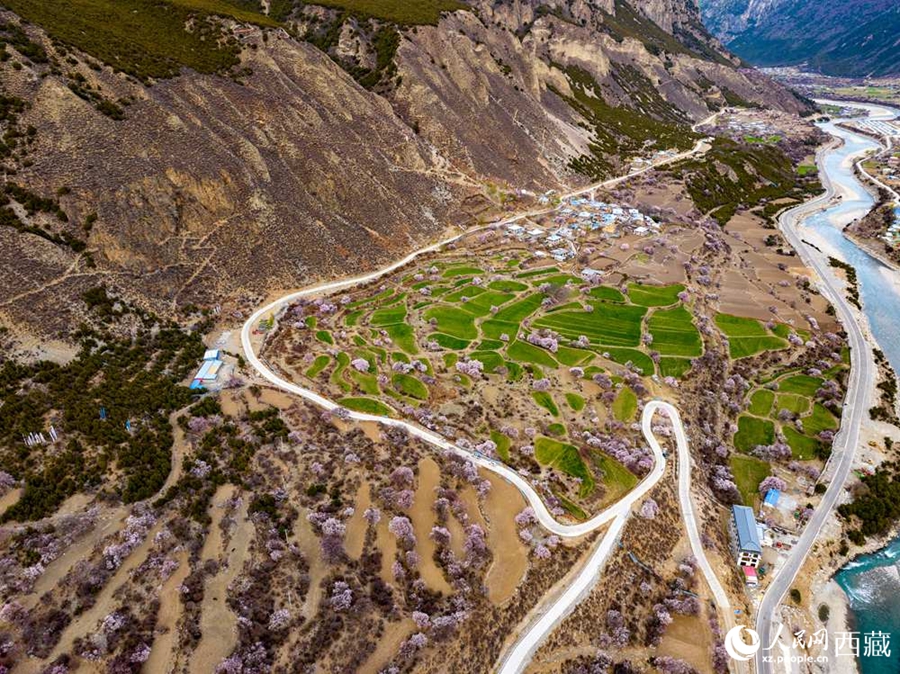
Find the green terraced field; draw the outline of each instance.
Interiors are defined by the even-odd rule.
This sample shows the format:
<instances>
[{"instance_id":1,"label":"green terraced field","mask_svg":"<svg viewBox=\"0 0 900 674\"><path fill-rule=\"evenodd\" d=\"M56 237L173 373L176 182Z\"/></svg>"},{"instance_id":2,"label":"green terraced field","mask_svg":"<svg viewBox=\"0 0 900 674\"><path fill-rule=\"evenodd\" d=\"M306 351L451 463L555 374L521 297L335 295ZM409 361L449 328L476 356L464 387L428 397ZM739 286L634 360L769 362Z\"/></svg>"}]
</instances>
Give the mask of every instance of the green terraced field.
<instances>
[{"instance_id":1,"label":"green terraced field","mask_svg":"<svg viewBox=\"0 0 900 674\"><path fill-rule=\"evenodd\" d=\"M779 394L776 399L775 410L776 415L780 410L785 409L795 414L804 414L808 412L810 407L810 402L809 398L795 394L786 394Z\"/></svg>"},{"instance_id":2,"label":"green terraced field","mask_svg":"<svg viewBox=\"0 0 900 674\"><path fill-rule=\"evenodd\" d=\"M548 392L538 391L533 391L532 396L536 404L544 409L554 417L559 416L559 409L552 397Z\"/></svg>"},{"instance_id":3,"label":"green terraced field","mask_svg":"<svg viewBox=\"0 0 900 674\"><path fill-rule=\"evenodd\" d=\"M618 394L612 406L612 412L616 419L623 422L629 422L633 420L637 409L638 401L636 394L629 388L623 387Z\"/></svg>"},{"instance_id":4,"label":"green terraced field","mask_svg":"<svg viewBox=\"0 0 900 674\"><path fill-rule=\"evenodd\" d=\"M686 358L666 357L661 357L659 364L659 369L660 375L664 377L671 376L680 379L692 368L691 360Z\"/></svg>"},{"instance_id":5,"label":"green terraced field","mask_svg":"<svg viewBox=\"0 0 900 674\"><path fill-rule=\"evenodd\" d=\"M593 312L566 311L545 315L534 321L534 326L550 328L573 340L584 334L592 343L603 345L632 347L640 345L642 319L646 312L646 308L607 303L600 301L592 301Z\"/></svg>"},{"instance_id":6,"label":"green terraced field","mask_svg":"<svg viewBox=\"0 0 900 674\"><path fill-rule=\"evenodd\" d=\"M453 350L462 350L468 347L470 343L469 341L441 333L433 333L428 336L428 340L433 340L438 343L441 347Z\"/></svg>"},{"instance_id":7,"label":"green terraced field","mask_svg":"<svg viewBox=\"0 0 900 674\"><path fill-rule=\"evenodd\" d=\"M626 301L625 297L618 289L608 286L599 286L591 289L588 294L589 297L600 300L615 303L623 303Z\"/></svg>"},{"instance_id":8,"label":"green terraced field","mask_svg":"<svg viewBox=\"0 0 900 674\"><path fill-rule=\"evenodd\" d=\"M638 478L623 465L609 456L600 452L591 452L591 459L595 472L604 486L605 491L602 503L609 504L617 502L637 484Z\"/></svg>"},{"instance_id":9,"label":"green terraced field","mask_svg":"<svg viewBox=\"0 0 900 674\"><path fill-rule=\"evenodd\" d=\"M545 268L536 269L516 274L516 278L532 278L558 272L560 270L556 267L543 267Z\"/></svg>"},{"instance_id":10,"label":"green terraced field","mask_svg":"<svg viewBox=\"0 0 900 674\"><path fill-rule=\"evenodd\" d=\"M728 338L730 347L730 356L735 359L751 356L766 350L778 350L788 347L787 341L770 333L758 320L726 314L717 314L715 320L718 327Z\"/></svg>"},{"instance_id":11,"label":"green terraced field","mask_svg":"<svg viewBox=\"0 0 900 674\"><path fill-rule=\"evenodd\" d=\"M751 396L748 411L753 415L760 417L768 417L772 409L772 405L776 395L772 391L761 389L754 392Z\"/></svg>"},{"instance_id":12,"label":"green terraced field","mask_svg":"<svg viewBox=\"0 0 900 674\"><path fill-rule=\"evenodd\" d=\"M569 392L564 394L566 399L568 406L575 411L580 411L584 408L586 404L585 399L581 395L574 393Z\"/></svg>"},{"instance_id":13,"label":"green terraced field","mask_svg":"<svg viewBox=\"0 0 900 674\"><path fill-rule=\"evenodd\" d=\"M775 429L772 421L755 417L745 415L741 415L738 420L738 431L734 437L734 443L736 448L743 452L750 452L758 445L770 445L774 443L775 437Z\"/></svg>"},{"instance_id":14,"label":"green terraced field","mask_svg":"<svg viewBox=\"0 0 900 674\"><path fill-rule=\"evenodd\" d=\"M552 356L550 352L526 342L515 340L507 349L507 354L509 358L515 361L526 363L530 363L554 369L558 367L558 363Z\"/></svg>"},{"instance_id":15,"label":"green terraced field","mask_svg":"<svg viewBox=\"0 0 900 674\"><path fill-rule=\"evenodd\" d=\"M457 307L440 305L428 308L423 316L430 322L433 318L437 322L436 327L439 332L464 340L473 340L479 337L479 332L474 323L474 316Z\"/></svg>"},{"instance_id":16,"label":"green terraced field","mask_svg":"<svg viewBox=\"0 0 900 674\"><path fill-rule=\"evenodd\" d=\"M392 416L393 411L390 407L376 399L361 397L345 397L338 401L341 405L349 410L383 416Z\"/></svg>"},{"instance_id":17,"label":"green terraced field","mask_svg":"<svg viewBox=\"0 0 900 674\"><path fill-rule=\"evenodd\" d=\"M502 308L493 317L494 320L518 324L537 310L541 305L544 296L538 292L525 297Z\"/></svg>"},{"instance_id":18,"label":"green terraced field","mask_svg":"<svg viewBox=\"0 0 900 674\"><path fill-rule=\"evenodd\" d=\"M814 436L825 430L833 430L838 428L838 419L828 410L819 403L814 403L811 414L802 419L802 424L805 435Z\"/></svg>"},{"instance_id":19,"label":"green terraced field","mask_svg":"<svg viewBox=\"0 0 900 674\"><path fill-rule=\"evenodd\" d=\"M414 328L406 323L397 323L399 324L387 325L385 328L389 336L397 347L401 348L405 352L412 355L418 354L419 350L416 341Z\"/></svg>"},{"instance_id":20,"label":"green terraced field","mask_svg":"<svg viewBox=\"0 0 900 674\"><path fill-rule=\"evenodd\" d=\"M820 441L802 434L794 428L790 426L785 426L781 429L786 441L792 451L793 458L800 460L810 460L816 458L819 452Z\"/></svg>"},{"instance_id":21,"label":"green terraced field","mask_svg":"<svg viewBox=\"0 0 900 674\"><path fill-rule=\"evenodd\" d=\"M483 270L479 268L471 266L458 266L454 267L450 267L443 272L443 277L447 278L451 278L465 276L475 276L483 274Z\"/></svg>"},{"instance_id":22,"label":"green terraced field","mask_svg":"<svg viewBox=\"0 0 900 674\"><path fill-rule=\"evenodd\" d=\"M314 378L328 366L331 361L330 355L321 355L316 357L312 365L306 370L305 375L310 378Z\"/></svg>"},{"instance_id":23,"label":"green terraced field","mask_svg":"<svg viewBox=\"0 0 900 674\"><path fill-rule=\"evenodd\" d=\"M781 392L797 394L808 397L813 396L823 382L823 378L815 377L803 374L789 376L778 383L778 390Z\"/></svg>"},{"instance_id":24,"label":"green terraced field","mask_svg":"<svg viewBox=\"0 0 900 674\"><path fill-rule=\"evenodd\" d=\"M407 396L420 400L426 400L429 396L429 392L427 386L416 378L408 374L396 373L391 378L394 389Z\"/></svg>"},{"instance_id":25,"label":"green terraced field","mask_svg":"<svg viewBox=\"0 0 900 674\"><path fill-rule=\"evenodd\" d=\"M579 495L582 499L593 492L595 484L594 476L585 464L577 448L571 445L543 436L538 436L534 441L535 456L536 460L543 465L552 467L562 472L582 480L579 490Z\"/></svg>"},{"instance_id":26,"label":"green terraced field","mask_svg":"<svg viewBox=\"0 0 900 674\"><path fill-rule=\"evenodd\" d=\"M677 294L684 290L684 286L680 284L676 284L667 286L653 286L631 283L628 287L628 296L630 301L634 304L646 307L656 307L669 306L678 302Z\"/></svg>"},{"instance_id":27,"label":"green terraced field","mask_svg":"<svg viewBox=\"0 0 900 674\"><path fill-rule=\"evenodd\" d=\"M654 311L648 320L648 329L653 338L652 348L661 354L669 356L696 357L702 355L702 340L699 332L693 324L691 314L682 306L671 309L662 309Z\"/></svg>"},{"instance_id":28,"label":"green terraced field","mask_svg":"<svg viewBox=\"0 0 900 674\"><path fill-rule=\"evenodd\" d=\"M507 436L493 429L490 434L491 439L497 446L496 452L504 462L508 462L510 459L509 450L512 440Z\"/></svg>"},{"instance_id":29,"label":"green terraced field","mask_svg":"<svg viewBox=\"0 0 900 674\"><path fill-rule=\"evenodd\" d=\"M378 309L372 313L369 323L375 327L381 327L394 324L401 323L406 320L407 314L407 310L405 305L394 306L394 307Z\"/></svg>"},{"instance_id":30,"label":"green terraced field","mask_svg":"<svg viewBox=\"0 0 900 674\"><path fill-rule=\"evenodd\" d=\"M741 494L744 504L753 508L758 501L759 497L758 489L760 484L770 473L770 468L768 463L754 457L737 455L730 458L730 463L736 486Z\"/></svg>"},{"instance_id":31,"label":"green terraced field","mask_svg":"<svg viewBox=\"0 0 900 674\"><path fill-rule=\"evenodd\" d=\"M509 293L517 293L529 289L529 286L523 283L510 280L496 280L488 284L488 289Z\"/></svg>"},{"instance_id":32,"label":"green terraced field","mask_svg":"<svg viewBox=\"0 0 900 674\"><path fill-rule=\"evenodd\" d=\"M654 371L654 363L648 355L636 349L620 348L611 348L603 348L600 353L607 353L611 361L624 365L630 362L641 370L646 375L651 375Z\"/></svg>"}]
</instances>

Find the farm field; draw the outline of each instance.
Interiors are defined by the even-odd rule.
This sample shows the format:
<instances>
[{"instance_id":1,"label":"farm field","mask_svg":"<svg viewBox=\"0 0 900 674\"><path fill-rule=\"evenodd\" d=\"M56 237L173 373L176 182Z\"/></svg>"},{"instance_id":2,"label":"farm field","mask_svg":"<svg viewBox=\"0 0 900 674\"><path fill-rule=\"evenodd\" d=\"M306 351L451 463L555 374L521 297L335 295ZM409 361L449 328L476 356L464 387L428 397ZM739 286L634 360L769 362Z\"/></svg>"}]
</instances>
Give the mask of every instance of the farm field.
<instances>
[{"instance_id":1,"label":"farm field","mask_svg":"<svg viewBox=\"0 0 900 674\"><path fill-rule=\"evenodd\" d=\"M770 331L757 320L750 318L744 318L727 314L718 314L715 319L716 324L729 339L730 354L732 358L736 359L748 357L766 350L776 350L788 347L787 341Z\"/></svg>"},{"instance_id":2,"label":"farm field","mask_svg":"<svg viewBox=\"0 0 900 674\"><path fill-rule=\"evenodd\" d=\"M681 382L693 376L693 363L706 352L693 294L684 282L657 283L631 276L609 276L602 282L582 275L573 264L535 260L516 245L468 241L456 246L465 250L439 251L379 281L326 298L303 300L288 307L279 322L293 328L279 331L275 359L295 379L352 409L412 420L543 481L562 509L575 519L588 516L605 500L627 488L649 469L638 422L643 403L650 397L675 397ZM794 372L776 382L789 390L758 390L750 411L739 419L735 445L747 456L759 445L772 445L781 432L777 400L800 411L804 401L789 397L820 383ZM703 327L721 330L729 339L731 357L739 359L769 350L787 354L794 329L782 322L766 327L754 318L716 312L703 316ZM810 431L829 422L821 413L806 423ZM615 456L593 447L614 447ZM810 455L806 446L797 455Z\"/></svg>"}]
</instances>

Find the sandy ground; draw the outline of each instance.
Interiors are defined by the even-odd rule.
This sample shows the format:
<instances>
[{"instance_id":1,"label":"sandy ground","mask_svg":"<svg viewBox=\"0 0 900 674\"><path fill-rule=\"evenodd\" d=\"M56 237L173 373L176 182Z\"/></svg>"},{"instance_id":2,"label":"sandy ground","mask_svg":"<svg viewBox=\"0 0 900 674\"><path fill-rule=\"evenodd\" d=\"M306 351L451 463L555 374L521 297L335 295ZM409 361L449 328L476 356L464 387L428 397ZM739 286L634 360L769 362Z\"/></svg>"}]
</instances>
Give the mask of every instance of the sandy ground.
<instances>
[{"instance_id":1,"label":"sandy ground","mask_svg":"<svg viewBox=\"0 0 900 674\"><path fill-rule=\"evenodd\" d=\"M442 571L436 564L433 558L436 546L430 535L431 529L436 523L434 511L432 507L435 499L435 491L440 483L440 468L432 458L426 458L419 462L418 486L413 506L409 513L412 520L416 538L416 548L419 558L419 573L430 589L450 595L453 589L445 578Z\"/></svg>"},{"instance_id":2,"label":"sandy ground","mask_svg":"<svg viewBox=\"0 0 900 674\"><path fill-rule=\"evenodd\" d=\"M173 670L175 664L174 659L174 649L177 637L177 624L181 614L181 603L179 591L179 587L189 574L190 570L187 554L183 553L178 557L179 567L167 581L160 587L159 596L160 605L155 632L156 636L152 644L150 655L144 667L145 671L163 674L167 674Z\"/></svg>"},{"instance_id":3,"label":"sandy ground","mask_svg":"<svg viewBox=\"0 0 900 674\"><path fill-rule=\"evenodd\" d=\"M488 478L493 486L484 503L485 515L489 522L488 540L489 546L493 553L493 560L485 579L489 599L496 604L502 604L512 596L528 569L528 550L519 537L514 518L525 506L524 499L519 491L500 477L492 473Z\"/></svg>"},{"instance_id":4,"label":"sandy ground","mask_svg":"<svg viewBox=\"0 0 900 674\"><path fill-rule=\"evenodd\" d=\"M234 485L223 485L213 498L210 533L205 542L202 554L204 560L218 558L222 565L216 575L207 579L201 611L200 626L203 635L190 660L190 672L211 672L216 665L230 654L236 643L236 617L226 604L228 586L237 576L249 555L249 549L253 534L253 525L247 518L248 502L246 498L235 514L235 527L227 550L223 548L223 542L219 525L224 515L223 503L235 494Z\"/></svg>"}]
</instances>

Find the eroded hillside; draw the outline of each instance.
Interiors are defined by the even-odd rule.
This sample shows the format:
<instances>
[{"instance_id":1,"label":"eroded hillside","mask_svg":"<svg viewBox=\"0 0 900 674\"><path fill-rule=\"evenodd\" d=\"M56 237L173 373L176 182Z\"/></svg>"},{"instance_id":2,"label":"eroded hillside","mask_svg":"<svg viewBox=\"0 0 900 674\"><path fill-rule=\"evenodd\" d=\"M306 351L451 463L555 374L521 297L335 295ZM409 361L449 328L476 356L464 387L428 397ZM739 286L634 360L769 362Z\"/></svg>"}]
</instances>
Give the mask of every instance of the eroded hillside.
<instances>
[{"instance_id":1,"label":"eroded hillside","mask_svg":"<svg viewBox=\"0 0 900 674\"><path fill-rule=\"evenodd\" d=\"M450 5L422 3L422 14L380 17L360 13L355 2L326 2L331 7L268 2L269 17L254 3L172 2L186 26L185 41L152 41L168 27L139 0L129 0L142 21L126 25L97 17L104 0L67 0L49 7L26 0L6 3L34 22L26 26L10 11L3 14L6 57L0 66L4 98L8 206L1 231L3 280L0 311L22 346L28 333L63 339L77 319L66 301L101 282L141 305L168 316L183 306L209 306L378 265L455 224L467 224L537 192L578 184L619 170L630 157L690 142L689 124L727 103L765 103L799 111L804 104L755 73L743 71L703 32L691 3L500 2L483 0L441 15Z\"/></svg>"}]
</instances>

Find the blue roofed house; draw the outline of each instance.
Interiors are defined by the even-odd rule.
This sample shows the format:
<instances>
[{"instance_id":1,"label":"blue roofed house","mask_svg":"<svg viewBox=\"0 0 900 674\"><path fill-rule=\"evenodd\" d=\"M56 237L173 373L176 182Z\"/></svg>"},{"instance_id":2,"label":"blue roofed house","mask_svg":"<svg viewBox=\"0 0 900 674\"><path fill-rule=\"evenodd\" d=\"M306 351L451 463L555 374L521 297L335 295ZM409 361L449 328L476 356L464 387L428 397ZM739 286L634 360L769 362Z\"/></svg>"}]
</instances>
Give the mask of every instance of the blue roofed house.
<instances>
[{"instance_id":1,"label":"blue roofed house","mask_svg":"<svg viewBox=\"0 0 900 674\"><path fill-rule=\"evenodd\" d=\"M755 516L752 507L734 505L732 509L731 531L735 555L739 566L757 568L761 562L762 548Z\"/></svg>"},{"instance_id":2,"label":"blue roofed house","mask_svg":"<svg viewBox=\"0 0 900 674\"><path fill-rule=\"evenodd\" d=\"M780 497L780 490L776 489L771 489L766 492L764 499L763 506L771 507L773 508L777 507Z\"/></svg>"}]
</instances>

